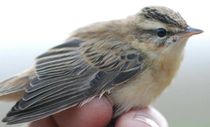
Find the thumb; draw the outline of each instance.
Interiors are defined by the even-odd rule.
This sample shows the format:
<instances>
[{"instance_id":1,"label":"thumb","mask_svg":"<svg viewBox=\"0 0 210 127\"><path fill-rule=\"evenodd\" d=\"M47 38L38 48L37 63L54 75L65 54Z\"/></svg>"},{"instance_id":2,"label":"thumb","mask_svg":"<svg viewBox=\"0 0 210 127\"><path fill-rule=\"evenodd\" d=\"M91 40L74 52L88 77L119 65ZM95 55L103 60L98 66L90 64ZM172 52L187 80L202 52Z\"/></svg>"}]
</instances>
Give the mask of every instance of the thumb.
<instances>
[{"instance_id":1,"label":"thumb","mask_svg":"<svg viewBox=\"0 0 210 127\"><path fill-rule=\"evenodd\" d=\"M158 111L151 107L149 107L144 109L138 110L133 110L126 113L119 118L116 123L116 127L168 127L168 124L166 120Z\"/></svg>"}]
</instances>

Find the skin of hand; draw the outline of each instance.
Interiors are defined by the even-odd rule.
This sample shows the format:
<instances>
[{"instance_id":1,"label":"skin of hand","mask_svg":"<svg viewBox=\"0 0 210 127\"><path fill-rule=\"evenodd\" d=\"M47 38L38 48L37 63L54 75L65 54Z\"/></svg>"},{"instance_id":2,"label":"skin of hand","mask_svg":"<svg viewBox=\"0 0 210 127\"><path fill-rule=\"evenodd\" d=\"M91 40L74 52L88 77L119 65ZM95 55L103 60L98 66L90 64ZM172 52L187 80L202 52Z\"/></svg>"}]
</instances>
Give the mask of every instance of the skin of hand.
<instances>
[{"instance_id":1,"label":"skin of hand","mask_svg":"<svg viewBox=\"0 0 210 127\"><path fill-rule=\"evenodd\" d=\"M110 102L105 98L100 98L102 99L95 99L90 102L82 107L79 107L71 108L56 114L50 117L45 118L29 124L29 127L104 127L108 124L112 117L112 106ZM123 115L118 118L115 124L115 127L168 127L167 121L166 120L158 111L151 107L147 107L149 108L141 109L135 109L123 114Z\"/></svg>"}]
</instances>

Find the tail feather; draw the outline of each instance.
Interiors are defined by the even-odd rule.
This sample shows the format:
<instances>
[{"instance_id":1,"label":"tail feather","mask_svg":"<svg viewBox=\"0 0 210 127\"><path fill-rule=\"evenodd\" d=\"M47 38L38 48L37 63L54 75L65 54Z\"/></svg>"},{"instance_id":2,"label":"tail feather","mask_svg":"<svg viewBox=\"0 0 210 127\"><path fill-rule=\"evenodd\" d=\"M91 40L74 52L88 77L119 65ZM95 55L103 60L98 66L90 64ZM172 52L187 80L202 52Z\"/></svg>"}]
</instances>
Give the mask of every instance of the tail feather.
<instances>
[{"instance_id":1,"label":"tail feather","mask_svg":"<svg viewBox=\"0 0 210 127\"><path fill-rule=\"evenodd\" d=\"M6 95L9 94L16 92L18 92L24 90L24 88L27 83L27 79L23 78L20 78L16 76L13 77L8 79L0 83L0 96Z\"/></svg>"},{"instance_id":2,"label":"tail feather","mask_svg":"<svg viewBox=\"0 0 210 127\"><path fill-rule=\"evenodd\" d=\"M33 68L30 69L22 73L8 79L2 82L0 82L0 96L2 96L14 93L19 92L24 90L25 86L29 84L31 79L35 76L35 69Z\"/></svg>"}]
</instances>

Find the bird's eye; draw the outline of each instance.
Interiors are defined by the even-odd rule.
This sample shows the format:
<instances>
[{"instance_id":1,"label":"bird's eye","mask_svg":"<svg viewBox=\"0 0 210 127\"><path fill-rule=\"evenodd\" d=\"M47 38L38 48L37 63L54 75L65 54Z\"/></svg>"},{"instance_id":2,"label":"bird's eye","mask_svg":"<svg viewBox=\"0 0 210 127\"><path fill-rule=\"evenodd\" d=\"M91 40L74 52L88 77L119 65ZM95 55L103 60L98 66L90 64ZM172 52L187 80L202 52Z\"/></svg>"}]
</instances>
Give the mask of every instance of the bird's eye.
<instances>
[{"instance_id":1,"label":"bird's eye","mask_svg":"<svg viewBox=\"0 0 210 127\"><path fill-rule=\"evenodd\" d=\"M167 32L164 28L158 28L156 31L158 36L161 37L162 37L166 36Z\"/></svg>"}]
</instances>

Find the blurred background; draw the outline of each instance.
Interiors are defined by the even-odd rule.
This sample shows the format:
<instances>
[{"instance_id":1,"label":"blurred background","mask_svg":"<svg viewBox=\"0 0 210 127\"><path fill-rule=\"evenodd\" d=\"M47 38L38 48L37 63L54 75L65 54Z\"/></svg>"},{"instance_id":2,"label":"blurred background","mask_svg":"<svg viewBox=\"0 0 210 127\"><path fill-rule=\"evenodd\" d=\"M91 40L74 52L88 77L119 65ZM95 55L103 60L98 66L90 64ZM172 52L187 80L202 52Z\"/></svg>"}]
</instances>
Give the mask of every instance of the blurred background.
<instances>
[{"instance_id":1,"label":"blurred background","mask_svg":"<svg viewBox=\"0 0 210 127\"><path fill-rule=\"evenodd\" d=\"M164 0L147 0L143 1L139 0L108 0L104 1L90 0L86 1L82 0L73 1L53 0L38 0L34 1L30 0L2 0L0 3L0 80L6 79L12 75L18 73L34 64L34 58L48 49L63 42L71 32L78 28L94 22L123 18L136 13L144 6L153 5L160 5L167 6L175 10L177 10L192 27L203 29L205 31L203 34L190 38L186 47L184 60L178 73L172 84L153 104L167 119L171 127L210 127L210 76L210 27L209 29L210 18L209 13L210 9L208 1L190 1L176 0L172 1ZM0 120L8 112L14 103L0 102ZM0 122L0 127L9 127L4 124ZM10 126L13 127L18 127L21 125Z\"/></svg>"}]
</instances>

